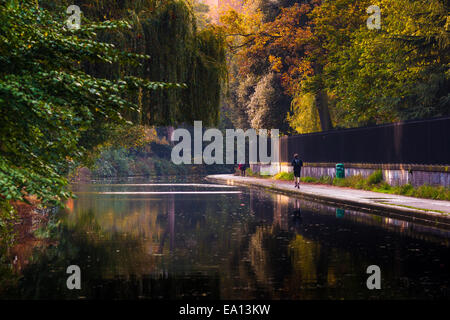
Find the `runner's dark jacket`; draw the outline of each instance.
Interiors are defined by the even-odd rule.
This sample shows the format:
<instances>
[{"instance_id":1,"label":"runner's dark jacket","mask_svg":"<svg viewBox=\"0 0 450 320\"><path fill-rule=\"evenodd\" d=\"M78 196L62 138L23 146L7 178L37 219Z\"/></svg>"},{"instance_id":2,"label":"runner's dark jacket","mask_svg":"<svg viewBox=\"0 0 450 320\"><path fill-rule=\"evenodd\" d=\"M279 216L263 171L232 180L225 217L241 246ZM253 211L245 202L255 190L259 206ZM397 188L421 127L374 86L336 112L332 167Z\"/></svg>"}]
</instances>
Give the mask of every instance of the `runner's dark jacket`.
<instances>
[{"instance_id":1,"label":"runner's dark jacket","mask_svg":"<svg viewBox=\"0 0 450 320\"><path fill-rule=\"evenodd\" d=\"M301 159L295 159L295 158L293 159L291 164L292 164L294 170L294 174L296 175L300 175L301 168L303 165L303 163Z\"/></svg>"}]
</instances>

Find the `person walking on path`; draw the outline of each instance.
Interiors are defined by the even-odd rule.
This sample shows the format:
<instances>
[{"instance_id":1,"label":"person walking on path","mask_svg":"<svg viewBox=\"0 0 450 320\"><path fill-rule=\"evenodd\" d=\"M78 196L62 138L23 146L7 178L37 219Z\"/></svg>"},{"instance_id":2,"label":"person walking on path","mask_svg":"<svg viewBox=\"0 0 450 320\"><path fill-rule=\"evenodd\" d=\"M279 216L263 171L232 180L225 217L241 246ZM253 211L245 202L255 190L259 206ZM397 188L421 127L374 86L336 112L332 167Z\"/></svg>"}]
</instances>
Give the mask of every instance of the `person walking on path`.
<instances>
[{"instance_id":1,"label":"person walking on path","mask_svg":"<svg viewBox=\"0 0 450 320\"><path fill-rule=\"evenodd\" d=\"M246 168L245 164L241 163L239 163L238 168L241 172L241 176L245 176L245 172Z\"/></svg>"},{"instance_id":2,"label":"person walking on path","mask_svg":"<svg viewBox=\"0 0 450 320\"><path fill-rule=\"evenodd\" d=\"M294 175L295 187L300 188L300 181L301 169L303 165L303 161L300 159L299 158L298 154L294 154L294 159L292 160L292 164L294 172Z\"/></svg>"}]
</instances>

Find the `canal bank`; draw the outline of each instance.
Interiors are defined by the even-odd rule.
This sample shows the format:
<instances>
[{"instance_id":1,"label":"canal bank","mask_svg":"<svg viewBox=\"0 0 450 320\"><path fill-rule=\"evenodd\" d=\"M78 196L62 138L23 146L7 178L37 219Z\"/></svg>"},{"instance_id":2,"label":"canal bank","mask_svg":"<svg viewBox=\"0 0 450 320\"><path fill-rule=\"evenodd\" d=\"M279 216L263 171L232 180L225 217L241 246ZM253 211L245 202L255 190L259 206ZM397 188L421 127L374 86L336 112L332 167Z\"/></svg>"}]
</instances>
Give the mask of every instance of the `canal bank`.
<instances>
[{"instance_id":1,"label":"canal bank","mask_svg":"<svg viewBox=\"0 0 450 320\"><path fill-rule=\"evenodd\" d=\"M300 189L295 189L292 182L250 177L244 177L227 174L222 174L218 175L210 175L205 178L210 181L225 183L232 185L239 185L256 187L313 200L342 207L356 208L373 213L400 219L434 225L448 229L450 229L450 201L423 199L354 189L323 185L306 184L302 184Z\"/></svg>"}]
</instances>

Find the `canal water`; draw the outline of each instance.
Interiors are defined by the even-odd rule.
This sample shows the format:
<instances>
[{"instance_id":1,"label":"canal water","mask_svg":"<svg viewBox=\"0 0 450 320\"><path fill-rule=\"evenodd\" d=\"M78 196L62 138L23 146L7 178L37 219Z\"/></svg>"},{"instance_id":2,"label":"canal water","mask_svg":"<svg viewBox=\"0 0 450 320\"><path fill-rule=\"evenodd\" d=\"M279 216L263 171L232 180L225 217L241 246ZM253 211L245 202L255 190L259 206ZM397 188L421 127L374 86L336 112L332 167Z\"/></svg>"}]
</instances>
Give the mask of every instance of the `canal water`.
<instances>
[{"instance_id":1,"label":"canal water","mask_svg":"<svg viewBox=\"0 0 450 320\"><path fill-rule=\"evenodd\" d=\"M79 198L68 202L67 209L58 213L62 223L52 228L53 240L34 250L14 275L15 281L4 279L5 275L0 275L0 299L295 299L425 299L450 297L450 231L340 208L250 188L207 183L202 177L184 179L174 177L165 179L131 179L73 184L73 190ZM68 290L66 269L69 265L78 265L81 271L81 290ZM366 272L369 265L378 265L381 271L381 290L369 290L365 282L369 276Z\"/></svg>"}]
</instances>

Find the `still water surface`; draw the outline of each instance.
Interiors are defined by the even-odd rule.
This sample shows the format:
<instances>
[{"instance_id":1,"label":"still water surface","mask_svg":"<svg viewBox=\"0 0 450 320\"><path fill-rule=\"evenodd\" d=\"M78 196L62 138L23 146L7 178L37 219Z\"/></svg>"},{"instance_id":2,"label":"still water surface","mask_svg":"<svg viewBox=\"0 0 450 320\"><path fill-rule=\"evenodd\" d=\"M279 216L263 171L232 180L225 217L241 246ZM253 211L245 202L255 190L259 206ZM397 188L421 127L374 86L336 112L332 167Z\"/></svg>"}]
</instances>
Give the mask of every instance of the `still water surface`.
<instances>
[{"instance_id":1,"label":"still water surface","mask_svg":"<svg viewBox=\"0 0 450 320\"><path fill-rule=\"evenodd\" d=\"M450 231L433 228L355 211L351 211L273 193L240 187L212 184L199 177L187 180L177 178L165 179L129 179L121 181L94 181L88 184L75 184L72 189L78 196L61 215L63 219L55 240L45 248L35 252L13 287L0 289L0 298L53 299L181 299L185 298L208 299L352 299L381 298L385 299L450 298ZM73 264L79 265L82 274L82 290L67 290L66 285L66 267ZM382 269L382 290L368 290L366 268L375 264Z\"/></svg>"}]
</instances>

